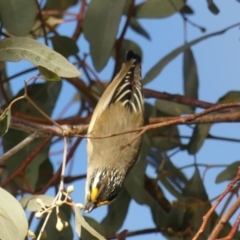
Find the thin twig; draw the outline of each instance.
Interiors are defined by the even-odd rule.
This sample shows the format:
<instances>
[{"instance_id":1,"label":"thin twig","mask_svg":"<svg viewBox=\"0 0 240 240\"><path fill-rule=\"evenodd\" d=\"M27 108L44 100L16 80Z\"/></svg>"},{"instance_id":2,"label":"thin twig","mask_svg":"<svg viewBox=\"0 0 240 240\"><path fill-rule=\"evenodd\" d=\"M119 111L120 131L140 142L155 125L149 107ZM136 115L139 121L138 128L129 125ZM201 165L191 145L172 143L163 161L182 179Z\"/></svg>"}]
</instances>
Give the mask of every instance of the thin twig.
<instances>
[{"instance_id":1,"label":"thin twig","mask_svg":"<svg viewBox=\"0 0 240 240\"><path fill-rule=\"evenodd\" d=\"M235 201L227 212L222 216L208 238L208 240L214 240L218 237L220 232L223 228L226 223L228 223L229 220L239 207L240 205L240 197L238 197L236 201ZM229 238L227 239L231 239L233 238Z\"/></svg>"},{"instance_id":2,"label":"thin twig","mask_svg":"<svg viewBox=\"0 0 240 240\"><path fill-rule=\"evenodd\" d=\"M34 140L36 137L36 132L30 135L22 141L8 151L9 152L4 153L4 155L0 156L0 164L1 164L10 157L19 151L24 147Z\"/></svg>"},{"instance_id":3,"label":"thin twig","mask_svg":"<svg viewBox=\"0 0 240 240\"><path fill-rule=\"evenodd\" d=\"M195 235L192 240L197 240L200 235L204 230L210 217L214 212L215 210L222 200L226 195L233 187L240 179L240 168L239 166L238 171L236 177L230 182L225 190L220 196L211 208L203 218L203 221L201 226L198 231Z\"/></svg>"}]
</instances>

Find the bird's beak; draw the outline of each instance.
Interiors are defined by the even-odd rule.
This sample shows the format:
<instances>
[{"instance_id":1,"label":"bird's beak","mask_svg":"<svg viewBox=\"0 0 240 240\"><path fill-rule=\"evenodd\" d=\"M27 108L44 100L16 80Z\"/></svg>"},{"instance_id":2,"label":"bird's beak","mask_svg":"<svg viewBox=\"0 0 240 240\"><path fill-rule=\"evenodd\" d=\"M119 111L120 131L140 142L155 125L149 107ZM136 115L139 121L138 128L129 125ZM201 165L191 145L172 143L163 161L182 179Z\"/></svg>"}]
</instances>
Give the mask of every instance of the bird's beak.
<instances>
[{"instance_id":1,"label":"bird's beak","mask_svg":"<svg viewBox=\"0 0 240 240\"><path fill-rule=\"evenodd\" d=\"M90 213L96 206L96 204L92 202L88 202L85 207L83 211L85 213Z\"/></svg>"}]
</instances>

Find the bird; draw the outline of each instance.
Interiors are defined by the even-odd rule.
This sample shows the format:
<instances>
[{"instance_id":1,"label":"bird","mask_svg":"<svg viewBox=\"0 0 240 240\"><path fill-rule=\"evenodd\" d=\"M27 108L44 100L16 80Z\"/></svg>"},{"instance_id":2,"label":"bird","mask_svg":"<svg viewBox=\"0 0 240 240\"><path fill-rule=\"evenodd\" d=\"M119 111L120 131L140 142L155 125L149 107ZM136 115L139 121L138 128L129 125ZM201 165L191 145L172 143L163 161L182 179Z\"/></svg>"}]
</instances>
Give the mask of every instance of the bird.
<instances>
[{"instance_id":1,"label":"bird","mask_svg":"<svg viewBox=\"0 0 240 240\"><path fill-rule=\"evenodd\" d=\"M108 204L115 200L121 189L124 181L129 172L136 162L139 156L142 138L136 131L110 137L104 137L116 133L120 133L124 131L129 131L143 126L144 120L144 103L142 91L141 74L141 57L130 50L126 53L125 60L119 72L108 86L98 102L89 124L87 135L87 151L88 159L87 174L85 190L85 202L84 213L88 213L100 206Z\"/></svg>"}]
</instances>

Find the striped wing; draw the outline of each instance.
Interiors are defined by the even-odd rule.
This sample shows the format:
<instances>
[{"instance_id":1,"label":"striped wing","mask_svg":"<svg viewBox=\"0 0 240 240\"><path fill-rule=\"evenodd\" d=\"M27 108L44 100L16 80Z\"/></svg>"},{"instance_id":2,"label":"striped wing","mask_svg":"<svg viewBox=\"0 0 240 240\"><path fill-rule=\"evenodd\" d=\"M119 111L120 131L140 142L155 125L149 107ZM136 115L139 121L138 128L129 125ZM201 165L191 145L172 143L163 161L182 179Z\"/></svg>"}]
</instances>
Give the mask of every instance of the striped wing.
<instances>
[{"instance_id":1,"label":"striped wing","mask_svg":"<svg viewBox=\"0 0 240 240\"><path fill-rule=\"evenodd\" d=\"M98 103L94 111L88 130L88 134L90 134L95 123L98 117L105 110L107 106L116 102L121 102L123 106L127 107L129 110L134 112L143 111L143 100L141 78L141 59L139 55L135 54L130 50L126 55L126 61L123 65L120 71L109 85L103 94Z\"/></svg>"}]
</instances>

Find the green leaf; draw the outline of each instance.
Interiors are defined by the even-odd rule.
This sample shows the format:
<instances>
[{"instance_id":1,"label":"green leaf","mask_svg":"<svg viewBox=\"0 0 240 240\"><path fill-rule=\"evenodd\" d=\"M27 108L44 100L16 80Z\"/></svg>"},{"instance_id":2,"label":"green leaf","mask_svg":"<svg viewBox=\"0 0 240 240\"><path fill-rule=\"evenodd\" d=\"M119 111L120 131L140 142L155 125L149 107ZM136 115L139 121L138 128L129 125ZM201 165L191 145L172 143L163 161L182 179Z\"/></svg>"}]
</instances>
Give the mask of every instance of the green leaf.
<instances>
[{"instance_id":1,"label":"green leaf","mask_svg":"<svg viewBox=\"0 0 240 240\"><path fill-rule=\"evenodd\" d=\"M236 176L238 171L238 167L240 167L240 161L236 161L238 162L235 162L226 167L223 171L218 174L215 181L216 183L220 183L225 181L229 181L233 180Z\"/></svg>"},{"instance_id":2,"label":"green leaf","mask_svg":"<svg viewBox=\"0 0 240 240\"><path fill-rule=\"evenodd\" d=\"M187 182L188 181L186 177L183 172L176 167L172 162L170 158L165 154L161 154L158 150L154 149L154 151L152 148L147 159L150 164L154 166L154 167L157 171L158 175L158 177L162 185L174 196L179 199L181 199L182 195L181 193L183 188Z\"/></svg>"},{"instance_id":3,"label":"green leaf","mask_svg":"<svg viewBox=\"0 0 240 240\"><path fill-rule=\"evenodd\" d=\"M11 119L11 110L8 108L6 108L2 114L0 116L0 136L2 136L7 133L8 130L10 125Z\"/></svg>"},{"instance_id":4,"label":"green leaf","mask_svg":"<svg viewBox=\"0 0 240 240\"><path fill-rule=\"evenodd\" d=\"M145 202L145 196L144 181L144 177L147 165L146 158L146 157L150 150L151 144L150 146L150 141L148 138L148 136L144 135L142 142L139 158L139 159L135 165L131 170L125 180L124 185L129 194L136 202L140 204L144 204ZM132 185L133 186L135 187L133 189Z\"/></svg>"},{"instance_id":5,"label":"green leaf","mask_svg":"<svg viewBox=\"0 0 240 240\"><path fill-rule=\"evenodd\" d=\"M97 71L101 71L107 63L111 54L112 49L114 45L121 17L125 3L125 0L119 1L113 1L105 0L101 1L97 0L92 0L88 6L88 9L85 16L83 30L84 30L84 34L90 45L90 51L94 67Z\"/></svg>"},{"instance_id":6,"label":"green leaf","mask_svg":"<svg viewBox=\"0 0 240 240\"><path fill-rule=\"evenodd\" d=\"M220 12L218 7L214 4L213 0L207 0L208 5L208 9L214 14L216 15Z\"/></svg>"},{"instance_id":7,"label":"green leaf","mask_svg":"<svg viewBox=\"0 0 240 240\"><path fill-rule=\"evenodd\" d=\"M164 18L169 16L180 10L184 5L184 0L175 0L171 1L167 0L148 0L144 2L139 4L135 7L134 16L137 18Z\"/></svg>"},{"instance_id":8,"label":"green leaf","mask_svg":"<svg viewBox=\"0 0 240 240\"><path fill-rule=\"evenodd\" d=\"M166 126L168 127L164 127L151 130L147 132L148 137L149 136L151 143L152 147L156 147L160 152L164 152L168 150L172 149L181 145L181 143L178 128L177 126ZM146 117L165 117L170 116L161 112L155 107L147 103L145 103L145 105L144 110L145 108L144 115Z\"/></svg>"},{"instance_id":9,"label":"green leaf","mask_svg":"<svg viewBox=\"0 0 240 240\"><path fill-rule=\"evenodd\" d=\"M189 154L193 154L193 155L197 153L202 146L207 136L208 136L211 125L212 124L199 124L195 126L193 133L187 147L188 151Z\"/></svg>"},{"instance_id":10,"label":"green leaf","mask_svg":"<svg viewBox=\"0 0 240 240\"><path fill-rule=\"evenodd\" d=\"M73 205L73 207L75 214L75 229L79 237L83 235L82 234L81 228L83 228L87 230L92 236L96 237L96 239L101 240L105 240L105 238L93 228L94 226L92 228L91 224L90 226L91 222L90 220L90 225L87 221L83 218L80 207L77 205ZM93 221L94 221L93 219L92 223ZM85 240L84 238L83 240Z\"/></svg>"},{"instance_id":11,"label":"green leaf","mask_svg":"<svg viewBox=\"0 0 240 240\"><path fill-rule=\"evenodd\" d=\"M48 69L40 65L38 65L38 68L43 78L48 81L57 81L61 80L61 77L60 77L55 73Z\"/></svg>"},{"instance_id":12,"label":"green leaf","mask_svg":"<svg viewBox=\"0 0 240 240\"><path fill-rule=\"evenodd\" d=\"M34 24L37 13L37 6L35 1L31 0L1 0L0 3L0 8L1 20L4 28L11 34L15 36L27 36Z\"/></svg>"},{"instance_id":13,"label":"green leaf","mask_svg":"<svg viewBox=\"0 0 240 240\"><path fill-rule=\"evenodd\" d=\"M53 172L54 172L52 163L51 162L48 157L39 167L38 178L36 185L36 189L37 191L41 189L50 181L53 176Z\"/></svg>"},{"instance_id":14,"label":"green leaf","mask_svg":"<svg viewBox=\"0 0 240 240\"><path fill-rule=\"evenodd\" d=\"M27 196L20 199L20 203L24 209L28 210L29 211L34 212L39 210L42 209L42 205L38 204L36 200L39 199L41 199L43 203L43 205L47 207L51 206L54 200L54 197L45 195L30 195L32 196Z\"/></svg>"},{"instance_id":15,"label":"green leaf","mask_svg":"<svg viewBox=\"0 0 240 240\"><path fill-rule=\"evenodd\" d=\"M120 192L116 200L109 205L108 208L108 212L104 219L102 220L101 224L102 226L105 230L107 235L109 235L113 234L118 231L121 227L125 219L128 212L129 206L131 199L131 197L126 189L126 183L125 185Z\"/></svg>"},{"instance_id":16,"label":"green leaf","mask_svg":"<svg viewBox=\"0 0 240 240\"><path fill-rule=\"evenodd\" d=\"M173 231L178 232L178 231L185 230L183 227L184 221L184 216L186 212L186 208L180 205L181 204L177 205L175 201L170 211L167 216L165 223L165 225L167 228L171 228Z\"/></svg>"},{"instance_id":17,"label":"green leaf","mask_svg":"<svg viewBox=\"0 0 240 240\"><path fill-rule=\"evenodd\" d=\"M58 10L63 11L72 6L77 4L78 2L78 0L47 0L45 6L44 5L44 10Z\"/></svg>"},{"instance_id":18,"label":"green leaf","mask_svg":"<svg viewBox=\"0 0 240 240\"><path fill-rule=\"evenodd\" d=\"M198 199L202 201L208 201L208 196L206 192L205 187L203 184L203 180L200 175L200 173L197 167L196 166L195 171L192 177L187 183L184 188L182 194L183 192L183 196L189 198L187 197Z\"/></svg>"},{"instance_id":19,"label":"green leaf","mask_svg":"<svg viewBox=\"0 0 240 240\"><path fill-rule=\"evenodd\" d=\"M92 228L103 236L106 235L105 230L104 232L103 226L94 219L89 217L84 216L85 221L89 224ZM84 240L93 240L95 239L97 240L100 239L95 236L94 238L93 235L84 228L83 228L81 232L81 239Z\"/></svg>"},{"instance_id":20,"label":"green leaf","mask_svg":"<svg viewBox=\"0 0 240 240\"><path fill-rule=\"evenodd\" d=\"M198 99L198 90L199 82L198 77L197 68L193 53L191 49L189 48L184 51L184 54L183 69L184 83L184 92L185 96L190 97L196 99Z\"/></svg>"},{"instance_id":21,"label":"green leaf","mask_svg":"<svg viewBox=\"0 0 240 240\"><path fill-rule=\"evenodd\" d=\"M1 187L0 189L0 224L1 228L0 235L0 239L8 240L19 239L24 239L27 235L28 228L28 224L25 213L24 212L22 207L18 201L9 193L3 189Z\"/></svg>"},{"instance_id":22,"label":"green leaf","mask_svg":"<svg viewBox=\"0 0 240 240\"><path fill-rule=\"evenodd\" d=\"M228 30L236 26L234 25L231 26L226 28L220 31L209 34L194 40L177 48L158 61L146 74L143 81L143 84L146 84L150 82L157 76L158 76L166 65L181 53L183 52L190 47L208 38L219 35L224 33Z\"/></svg>"},{"instance_id":23,"label":"green leaf","mask_svg":"<svg viewBox=\"0 0 240 240\"><path fill-rule=\"evenodd\" d=\"M186 229L191 223L193 228L193 232L199 231L199 227L202 223L203 216L208 212L211 207L211 205L209 202L208 196L203 183L203 179L201 178L200 173L197 167L196 167L194 173L192 177L185 186L183 190L182 195L186 198L185 202L185 206L187 206L185 214L183 221L182 229ZM207 239L208 236L212 230L212 225L211 221L208 221L205 229L201 239Z\"/></svg>"},{"instance_id":24,"label":"green leaf","mask_svg":"<svg viewBox=\"0 0 240 240\"><path fill-rule=\"evenodd\" d=\"M165 213L161 207L159 207L159 206L155 201L151 199L152 202L147 205L149 205L151 210L151 214L153 221L155 224L155 226L160 228L161 227L165 225L166 221L166 211Z\"/></svg>"},{"instance_id":25,"label":"green leaf","mask_svg":"<svg viewBox=\"0 0 240 240\"><path fill-rule=\"evenodd\" d=\"M61 88L61 82L47 82L43 84L34 84L27 87L28 96L33 100L35 104L49 116L51 116L52 112L55 107L56 102L58 98ZM29 188L34 191L39 177L38 175L40 166L44 161L48 160L49 147L51 143L49 141L41 150L32 160L21 174L21 178L17 177L13 180L18 187L29 189ZM37 149L39 145L43 143L44 139L40 138L34 140L25 147L9 158L6 162L7 169L10 174L16 171L31 153ZM3 137L3 144L5 152L11 149L19 143L30 134L17 130L9 129L8 133ZM12 108L16 109L20 112L29 116L38 117L42 118L42 115L29 103L25 99L14 103ZM16 97L21 96L25 93L23 88L17 95Z\"/></svg>"},{"instance_id":26,"label":"green leaf","mask_svg":"<svg viewBox=\"0 0 240 240\"><path fill-rule=\"evenodd\" d=\"M70 56L77 54L79 51L79 49L75 41L72 39L66 36L61 36L57 35L50 38L52 42L54 50L61 54L62 55L67 58Z\"/></svg>"},{"instance_id":27,"label":"green leaf","mask_svg":"<svg viewBox=\"0 0 240 240\"><path fill-rule=\"evenodd\" d=\"M137 18L132 17L130 20L130 24L129 25L133 31L134 30L137 33L143 36L149 40L150 40L150 37L148 33L140 24L136 19ZM131 49L130 47L129 49Z\"/></svg>"},{"instance_id":28,"label":"green leaf","mask_svg":"<svg viewBox=\"0 0 240 240\"><path fill-rule=\"evenodd\" d=\"M181 10L179 11L183 14L193 14L194 12L194 11L191 7L186 4L185 4Z\"/></svg>"},{"instance_id":29,"label":"green leaf","mask_svg":"<svg viewBox=\"0 0 240 240\"><path fill-rule=\"evenodd\" d=\"M153 201L158 204L158 206L162 208L167 214L171 208L171 204L165 196L161 187L158 183L158 179L154 178L151 178L145 174L144 179L144 187L146 191L145 204L150 205L152 205L152 201L149 200L150 196Z\"/></svg>"},{"instance_id":30,"label":"green leaf","mask_svg":"<svg viewBox=\"0 0 240 240\"><path fill-rule=\"evenodd\" d=\"M69 62L61 55L51 49L45 45L33 39L21 37L16 37L12 38L8 38L0 40L0 61L4 61L17 62L23 60L27 60L37 66L40 65L52 71L58 75L62 77L66 77L70 78L79 76L81 74L76 67Z\"/></svg>"},{"instance_id":31,"label":"green leaf","mask_svg":"<svg viewBox=\"0 0 240 240\"><path fill-rule=\"evenodd\" d=\"M187 105L181 104L175 102L159 99L158 98L155 102L155 106L156 106L158 110L168 115L173 116L178 116L184 114L189 114L193 113L193 111L191 107Z\"/></svg>"},{"instance_id":32,"label":"green leaf","mask_svg":"<svg viewBox=\"0 0 240 240\"><path fill-rule=\"evenodd\" d=\"M219 99L217 103L230 103L240 101L240 91L230 91L227 93Z\"/></svg>"}]
</instances>

